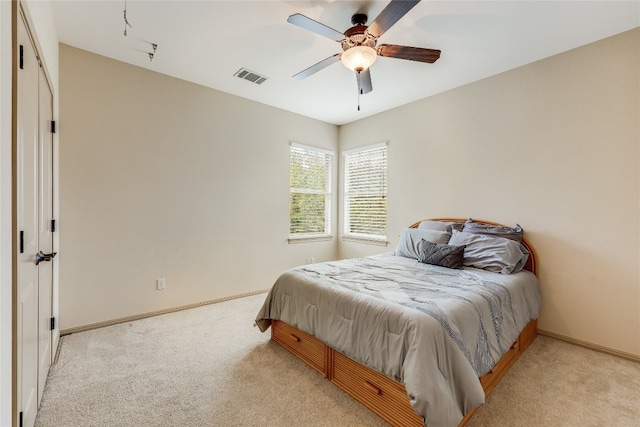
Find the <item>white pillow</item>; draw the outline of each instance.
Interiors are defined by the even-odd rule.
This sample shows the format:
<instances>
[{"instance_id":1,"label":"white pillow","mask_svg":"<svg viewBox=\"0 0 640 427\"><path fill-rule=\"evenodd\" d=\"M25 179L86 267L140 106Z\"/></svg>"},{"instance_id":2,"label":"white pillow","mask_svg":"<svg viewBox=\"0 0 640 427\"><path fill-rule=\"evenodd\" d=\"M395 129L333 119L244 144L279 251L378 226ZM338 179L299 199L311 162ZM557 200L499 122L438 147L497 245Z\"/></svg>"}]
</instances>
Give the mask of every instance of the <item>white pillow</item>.
<instances>
[{"instance_id":1,"label":"white pillow","mask_svg":"<svg viewBox=\"0 0 640 427\"><path fill-rule=\"evenodd\" d=\"M425 230L409 228L405 228L401 232L399 241L394 255L416 259L420 259L420 251L418 247L422 239L439 244L446 244L449 240L451 236L450 232L431 230Z\"/></svg>"}]
</instances>

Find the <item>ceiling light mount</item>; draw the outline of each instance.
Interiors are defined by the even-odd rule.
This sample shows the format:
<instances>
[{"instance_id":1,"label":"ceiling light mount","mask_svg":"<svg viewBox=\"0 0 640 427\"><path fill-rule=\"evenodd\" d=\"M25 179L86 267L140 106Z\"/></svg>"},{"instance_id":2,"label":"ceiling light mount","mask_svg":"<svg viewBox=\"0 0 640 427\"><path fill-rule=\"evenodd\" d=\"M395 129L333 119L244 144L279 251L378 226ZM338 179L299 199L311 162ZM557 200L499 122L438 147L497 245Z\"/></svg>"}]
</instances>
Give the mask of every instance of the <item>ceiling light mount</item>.
<instances>
[{"instance_id":1,"label":"ceiling light mount","mask_svg":"<svg viewBox=\"0 0 640 427\"><path fill-rule=\"evenodd\" d=\"M351 21L352 25L357 26L364 26L368 20L368 16L366 14L362 13L357 13L352 16Z\"/></svg>"},{"instance_id":2,"label":"ceiling light mount","mask_svg":"<svg viewBox=\"0 0 640 427\"><path fill-rule=\"evenodd\" d=\"M155 55L155 53L157 49L158 45L155 43L151 43L151 44L153 51L154 52L148 52L149 57L150 61L151 62L152 62Z\"/></svg>"}]
</instances>

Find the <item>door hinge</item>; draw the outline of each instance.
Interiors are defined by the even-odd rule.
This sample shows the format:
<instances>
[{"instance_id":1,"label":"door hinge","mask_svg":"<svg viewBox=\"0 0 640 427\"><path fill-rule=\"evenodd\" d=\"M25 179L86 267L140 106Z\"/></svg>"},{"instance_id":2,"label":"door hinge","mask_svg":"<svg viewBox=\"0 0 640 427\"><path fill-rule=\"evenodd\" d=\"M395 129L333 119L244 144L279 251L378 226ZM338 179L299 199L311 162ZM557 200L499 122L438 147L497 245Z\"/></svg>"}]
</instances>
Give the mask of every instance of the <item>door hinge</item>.
<instances>
[{"instance_id":1,"label":"door hinge","mask_svg":"<svg viewBox=\"0 0 640 427\"><path fill-rule=\"evenodd\" d=\"M50 329L51 331L55 330L55 317L51 317L50 320Z\"/></svg>"},{"instance_id":2,"label":"door hinge","mask_svg":"<svg viewBox=\"0 0 640 427\"><path fill-rule=\"evenodd\" d=\"M22 229L19 233L19 253L24 253L24 232Z\"/></svg>"},{"instance_id":3,"label":"door hinge","mask_svg":"<svg viewBox=\"0 0 640 427\"><path fill-rule=\"evenodd\" d=\"M51 122L50 132L54 134L56 133L56 122L57 121L53 120Z\"/></svg>"},{"instance_id":4,"label":"door hinge","mask_svg":"<svg viewBox=\"0 0 640 427\"><path fill-rule=\"evenodd\" d=\"M19 414L19 427L23 427L23 413L22 410Z\"/></svg>"},{"instance_id":5,"label":"door hinge","mask_svg":"<svg viewBox=\"0 0 640 427\"><path fill-rule=\"evenodd\" d=\"M51 232L55 232L56 230L56 221L57 220L53 219L51 221Z\"/></svg>"},{"instance_id":6,"label":"door hinge","mask_svg":"<svg viewBox=\"0 0 640 427\"><path fill-rule=\"evenodd\" d=\"M24 69L24 47L25 46L21 45L19 47L19 67L20 69Z\"/></svg>"}]
</instances>

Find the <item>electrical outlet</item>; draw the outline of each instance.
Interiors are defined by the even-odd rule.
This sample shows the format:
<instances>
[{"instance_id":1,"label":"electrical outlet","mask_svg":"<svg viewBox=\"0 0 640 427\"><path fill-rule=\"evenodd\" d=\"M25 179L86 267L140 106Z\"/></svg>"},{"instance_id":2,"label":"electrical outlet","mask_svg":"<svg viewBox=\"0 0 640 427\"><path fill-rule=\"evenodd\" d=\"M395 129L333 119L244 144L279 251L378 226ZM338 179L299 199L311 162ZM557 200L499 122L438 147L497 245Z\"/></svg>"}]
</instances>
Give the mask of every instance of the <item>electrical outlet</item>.
<instances>
[{"instance_id":1,"label":"electrical outlet","mask_svg":"<svg viewBox=\"0 0 640 427\"><path fill-rule=\"evenodd\" d=\"M313 257L309 258L306 258L305 263L307 264L311 264L315 263L315 258Z\"/></svg>"},{"instance_id":2,"label":"electrical outlet","mask_svg":"<svg viewBox=\"0 0 640 427\"><path fill-rule=\"evenodd\" d=\"M163 278L159 279L157 279L157 290L164 290L165 288L165 279Z\"/></svg>"}]
</instances>

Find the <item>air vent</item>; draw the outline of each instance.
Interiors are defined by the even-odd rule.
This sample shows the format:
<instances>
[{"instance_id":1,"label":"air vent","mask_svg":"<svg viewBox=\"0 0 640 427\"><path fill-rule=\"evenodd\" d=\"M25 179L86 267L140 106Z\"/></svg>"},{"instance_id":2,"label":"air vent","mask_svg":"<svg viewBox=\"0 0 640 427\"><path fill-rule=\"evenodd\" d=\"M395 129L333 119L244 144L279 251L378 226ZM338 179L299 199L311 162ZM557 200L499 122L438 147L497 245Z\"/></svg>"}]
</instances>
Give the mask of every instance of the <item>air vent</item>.
<instances>
[{"instance_id":1,"label":"air vent","mask_svg":"<svg viewBox=\"0 0 640 427\"><path fill-rule=\"evenodd\" d=\"M240 68L234 75L242 79L247 80L254 83L259 85L266 81L268 78L266 77L244 68Z\"/></svg>"}]
</instances>

